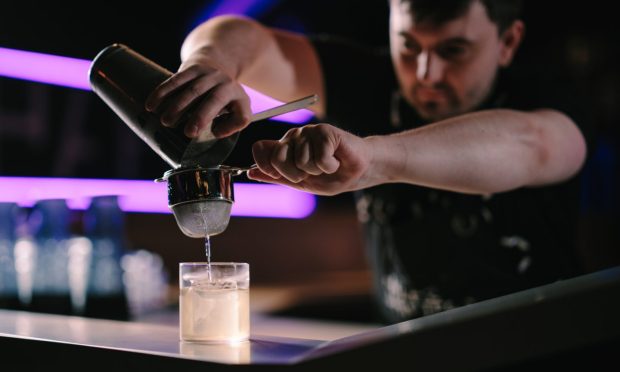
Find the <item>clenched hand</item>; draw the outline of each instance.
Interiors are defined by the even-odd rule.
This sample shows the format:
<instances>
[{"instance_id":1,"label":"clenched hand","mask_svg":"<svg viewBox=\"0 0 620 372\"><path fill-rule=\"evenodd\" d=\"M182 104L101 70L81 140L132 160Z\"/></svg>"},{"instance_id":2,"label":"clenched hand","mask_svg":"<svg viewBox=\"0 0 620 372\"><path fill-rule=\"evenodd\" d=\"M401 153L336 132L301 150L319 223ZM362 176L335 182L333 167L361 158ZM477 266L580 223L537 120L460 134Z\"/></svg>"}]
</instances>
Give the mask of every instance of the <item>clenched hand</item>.
<instances>
[{"instance_id":1,"label":"clenched hand","mask_svg":"<svg viewBox=\"0 0 620 372\"><path fill-rule=\"evenodd\" d=\"M289 130L280 141L270 140L257 141L253 146L253 155L258 168L250 170L248 174L249 179L286 185L298 189L322 195L333 195L343 192L359 189L368 186L368 179L366 175L372 160L373 151L366 139L361 138L328 124L316 124Z\"/></svg>"}]
</instances>

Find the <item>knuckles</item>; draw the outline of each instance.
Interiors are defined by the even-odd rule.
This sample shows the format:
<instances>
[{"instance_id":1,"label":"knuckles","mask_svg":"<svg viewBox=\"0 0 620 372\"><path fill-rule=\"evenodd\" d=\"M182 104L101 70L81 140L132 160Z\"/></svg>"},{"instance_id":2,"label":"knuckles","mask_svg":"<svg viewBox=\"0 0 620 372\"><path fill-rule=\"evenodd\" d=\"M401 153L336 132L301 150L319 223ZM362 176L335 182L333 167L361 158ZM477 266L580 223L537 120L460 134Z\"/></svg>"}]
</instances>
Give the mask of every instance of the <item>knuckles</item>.
<instances>
[{"instance_id":1,"label":"knuckles","mask_svg":"<svg viewBox=\"0 0 620 372\"><path fill-rule=\"evenodd\" d=\"M249 113L244 110L238 113L238 118L240 126L244 126L250 123L251 119L251 117Z\"/></svg>"}]
</instances>

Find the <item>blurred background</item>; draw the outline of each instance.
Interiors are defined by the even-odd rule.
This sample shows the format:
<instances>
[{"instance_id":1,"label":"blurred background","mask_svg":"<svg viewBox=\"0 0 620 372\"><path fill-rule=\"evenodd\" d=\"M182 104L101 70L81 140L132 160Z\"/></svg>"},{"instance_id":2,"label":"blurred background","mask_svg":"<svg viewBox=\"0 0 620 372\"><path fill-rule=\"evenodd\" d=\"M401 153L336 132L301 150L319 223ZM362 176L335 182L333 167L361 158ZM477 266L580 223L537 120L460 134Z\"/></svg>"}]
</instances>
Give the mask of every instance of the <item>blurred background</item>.
<instances>
[{"instance_id":1,"label":"blurred background","mask_svg":"<svg viewBox=\"0 0 620 372\"><path fill-rule=\"evenodd\" d=\"M388 1L279 0L201 1L149 2L108 1L104 3L20 0L4 4L0 13L0 47L91 60L103 48L113 43L123 43L172 71L178 69L180 44L192 28L213 15L225 13L244 14L276 27L304 33L333 33L375 46L387 46ZM616 14L603 0L577 4L525 1L526 37L516 63L571 90L585 112L582 126L590 135L589 159L582 175L580 250L589 271L620 264L619 133L620 76L617 67L620 45ZM0 176L7 180L18 177L154 180L169 168L91 91L18 79L0 75ZM227 231L212 239L214 261L242 261L251 263L253 284L296 287L298 304L322 296L303 288L321 288L324 297L333 303L341 302L340 311L326 312L307 306L297 314L366 321L372 318L372 313L358 310L368 303L370 280L351 194L316 198L316 207L306 218L233 217ZM119 272L125 272L125 292L130 292L131 272L152 272L153 293L132 294L134 314L165 304L170 299L160 295L167 284L175 288L179 261L204 261L204 241L183 236L170 214L118 212L115 199L106 199L88 209L72 209L63 205L50 207L45 203L9 208L0 223L10 227L6 240L22 242L24 255L34 249L23 241L27 236L35 247L37 239L89 237L91 243L77 242L66 248L67 260L75 263L86 253L94 251L101 234L115 237L99 264L91 262L88 276L102 269L104 282ZM250 164L250 143L261 138L279 138L292 124L270 120L245 132L229 161L236 165ZM87 299L73 294L71 311L84 313ZM113 227L103 232L89 225L95 216ZM22 303L28 300L15 283L14 291ZM98 288L90 292L114 294L115 288ZM67 221L61 227L49 221Z\"/></svg>"}]
</instances>

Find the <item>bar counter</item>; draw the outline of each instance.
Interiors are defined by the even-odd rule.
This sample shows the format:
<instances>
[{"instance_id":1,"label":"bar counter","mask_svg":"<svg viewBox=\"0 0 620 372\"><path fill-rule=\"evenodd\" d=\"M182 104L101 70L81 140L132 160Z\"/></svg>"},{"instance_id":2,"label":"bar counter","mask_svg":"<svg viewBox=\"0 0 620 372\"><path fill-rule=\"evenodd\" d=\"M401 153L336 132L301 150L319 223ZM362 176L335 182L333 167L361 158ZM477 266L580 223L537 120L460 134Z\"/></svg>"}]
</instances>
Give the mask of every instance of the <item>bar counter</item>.
<instances>
[{"instance_id":1,"label":"bar counter","mask_svg":"<svg viewBox=\"0 0 620 372\"><path fill-rule=\"evenodd\" d=\"M62 371L113 368L149 370L193 370L268 369L317 370L321 368L381 368L415 370L519 370L537 367L597 369L613 361L620 342L620 267L616 267L409 321L387 326L367 325L268 316L263 314L252 314L252 334L251 341L234 345L212 345L178 342L178 325L164 320L157 322L138 321L126 322L0 310L0 346L3 370L59 367ZM318 339L307 338L313 329ZM178 314L171 313L168 319L174 319ZM321 329L326 331L321 340Z\"/></svg>"}]
</instances>

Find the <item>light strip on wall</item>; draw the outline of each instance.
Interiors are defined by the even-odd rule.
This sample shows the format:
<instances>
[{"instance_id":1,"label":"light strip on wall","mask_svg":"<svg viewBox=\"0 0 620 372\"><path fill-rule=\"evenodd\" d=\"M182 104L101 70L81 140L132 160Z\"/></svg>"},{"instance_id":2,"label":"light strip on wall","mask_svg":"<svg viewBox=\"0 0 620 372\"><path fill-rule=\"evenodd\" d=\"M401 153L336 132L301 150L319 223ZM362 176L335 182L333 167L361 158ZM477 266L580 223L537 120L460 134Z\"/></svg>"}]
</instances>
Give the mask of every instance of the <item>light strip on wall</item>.
<instances>
[{"instance_id":1,"label":"light strip on wall","mask_svg":"<svg viewBox=\"0 0 620 372\"><path fill-rule=\"evenodd\" d=\"M265 10L269 9L276 5L279 1L277 0L237 0L233 1L227 0L218 0L211 2L206 10L202 12L202 21L215 16L230 14L237 14L255 17L265 12Z\"/></svg>"},{"instance_id":2,"label":"light strip on wall","mask_svg":"<svg viewBox=\"0 0 620 372\"><path fill-rule=\"evenodd\" d=\"M157 183L147 180L121 180L21 177L0 177L0 202L15 202L24 207L31 207L38 200L59 198L66 199L70 208L80 210L87 208L91 197L99 195L118 195L120 208L126 212L161 213L170 213L167 203L167 194L166 183ZM278 185L245 183L234 183L235 202L231 214L235 216L287 218L304 218L310 215L315 209L316 199L313 195Z\"/></svg>"},{"instance_id":3,"label":"light strip on wall","mask_svg":"<svg viewBox=\"0 0 620 372\"><path fill-rule=\"evenodd\" d=\"M87 78L90 61L86 60L46 54L5 48L0 48L0 76L4 76L14 78L86 90L90 90L90 86Z\"/></svg>"},{"instance_id":4,"label":"light strip on wall","mask_svg":"<svg viewBox=\"0 0 620 372\"><path fill-rule=\"evenodd\" d=\"M88 78L88 72L91 62L87 60L5 48L0 47L0 76L26 80L85 90L91 90ZM259 112L281 104L280 102L249 88L245 87L251 101L251 108L253 112ZM314 115L308 110L300 110L272 118L276 120L298 124L307 122Z\"/></svg>"}]
</instances>

